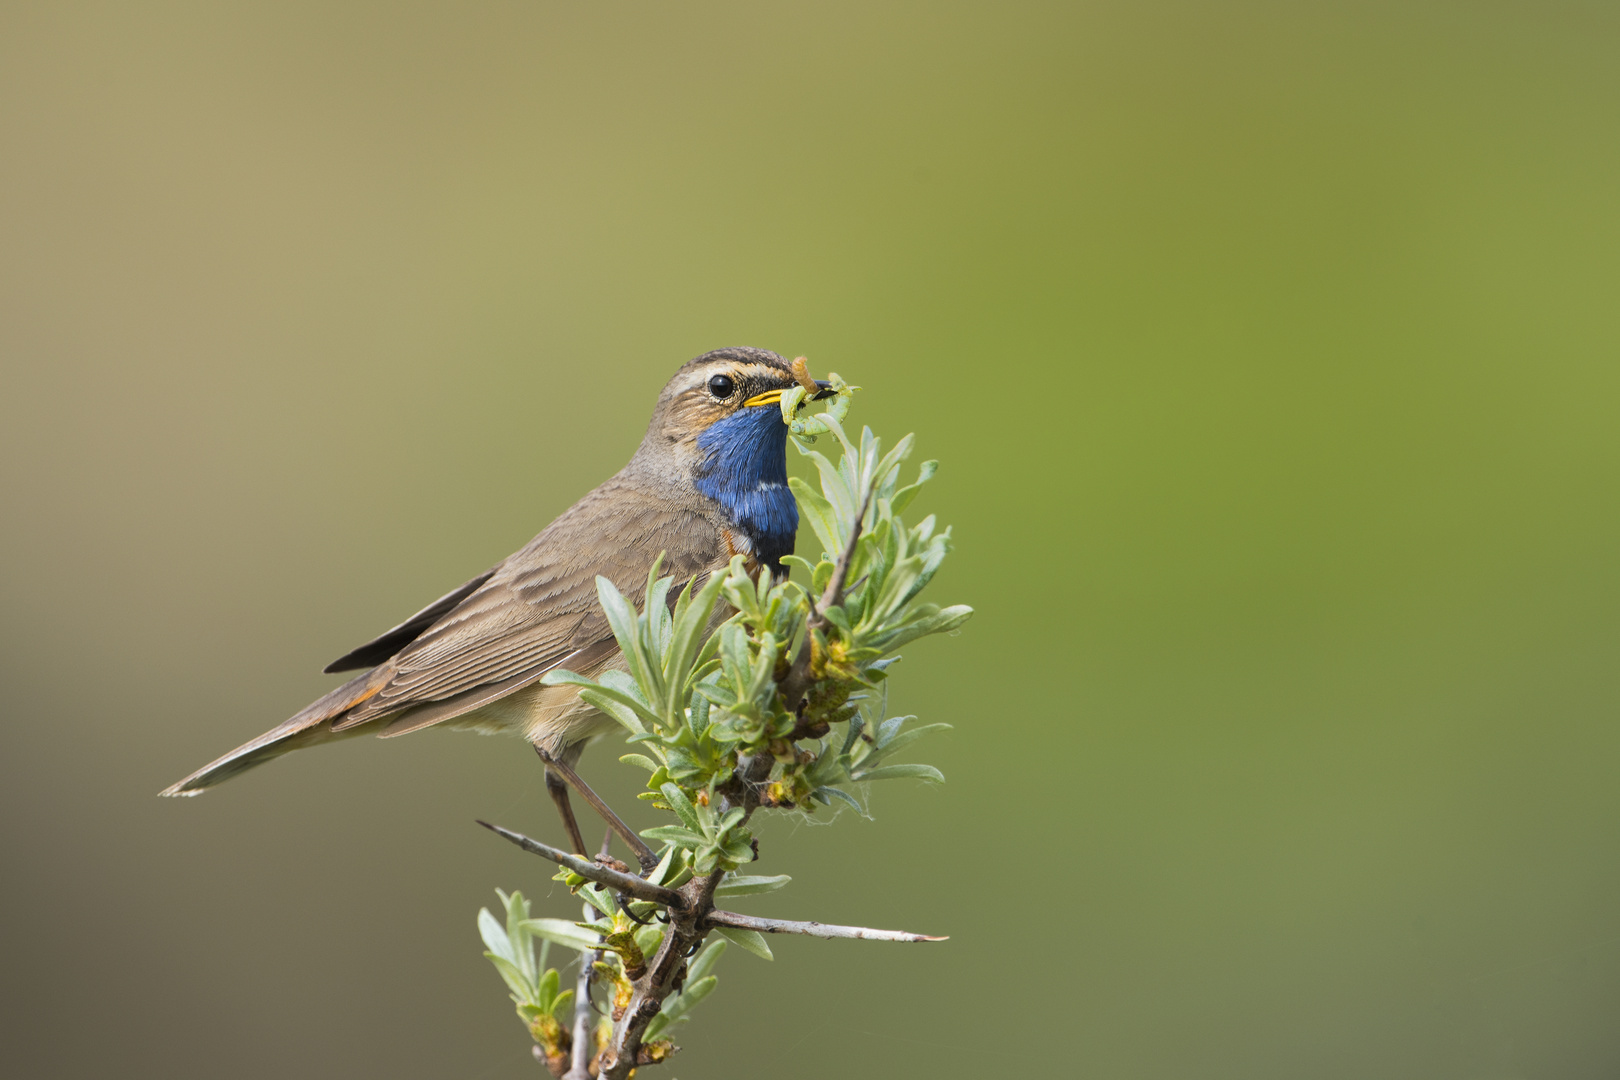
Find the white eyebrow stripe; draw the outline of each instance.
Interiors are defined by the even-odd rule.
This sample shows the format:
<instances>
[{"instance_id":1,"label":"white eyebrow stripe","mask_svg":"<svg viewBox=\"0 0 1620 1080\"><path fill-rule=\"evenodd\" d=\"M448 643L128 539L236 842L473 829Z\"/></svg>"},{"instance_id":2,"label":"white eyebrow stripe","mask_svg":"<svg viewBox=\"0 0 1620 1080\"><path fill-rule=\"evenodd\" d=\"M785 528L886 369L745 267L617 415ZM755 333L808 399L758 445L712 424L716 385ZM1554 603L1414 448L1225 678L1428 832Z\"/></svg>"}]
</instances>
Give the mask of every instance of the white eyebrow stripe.
<instances>
[{"instance_id":1,"label":"white eyebrow stripe","mask_svg":"<svg viewBox=\"0 0 1620 1080\"><path fill-rule=\"evenodd\" d=\"M777 369L768 365L751 362L742 362L727 360L715 360L694 373L695 381L685 387L680 393L687 393L706 388L707 381L716 374L724 374L739 380L755 375L773 377L792 378Z\"/></svg>"}]
</instances>

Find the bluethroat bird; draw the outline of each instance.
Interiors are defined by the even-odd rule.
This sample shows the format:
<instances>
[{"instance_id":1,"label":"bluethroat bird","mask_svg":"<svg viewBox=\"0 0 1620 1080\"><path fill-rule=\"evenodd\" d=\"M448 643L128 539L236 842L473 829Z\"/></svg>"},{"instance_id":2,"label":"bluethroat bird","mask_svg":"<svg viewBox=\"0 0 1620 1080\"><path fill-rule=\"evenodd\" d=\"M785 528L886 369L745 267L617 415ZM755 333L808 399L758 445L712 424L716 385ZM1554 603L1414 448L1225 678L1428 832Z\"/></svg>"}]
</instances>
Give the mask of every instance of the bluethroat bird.
<instances>
[{"instance_id":1,"label":"bluethroat bird","mask_svg":"<svg viewBox=\"0 0 1620 1080\"><path fill-rule=\"evenodd\" d=\"M371 731L389 738L432 727L518 734L532 742L551 765L545 777L577 852L586 852L557 768L569 775L587 741L611 729L615 722L578 698L576 687L540 685L545 672L562 667L592 678L623 663L596 594L595 577L607 577L628 597L639 597L657 557L679 586L721 570L739 553L753 571L782 572L781 557L792 554L799 512L786 482L786 426L779 402L785 390L810 382L803 366L762 348L726 348L707 353L684 364L664 387L640 446L624 468L570 507L523 548L324 668L327 673L365 670L272 729L164 790L164 796L192 795L289 751ZM831 394L828 383L816 381L814 397Z\"/></svg>"}]
</instances>

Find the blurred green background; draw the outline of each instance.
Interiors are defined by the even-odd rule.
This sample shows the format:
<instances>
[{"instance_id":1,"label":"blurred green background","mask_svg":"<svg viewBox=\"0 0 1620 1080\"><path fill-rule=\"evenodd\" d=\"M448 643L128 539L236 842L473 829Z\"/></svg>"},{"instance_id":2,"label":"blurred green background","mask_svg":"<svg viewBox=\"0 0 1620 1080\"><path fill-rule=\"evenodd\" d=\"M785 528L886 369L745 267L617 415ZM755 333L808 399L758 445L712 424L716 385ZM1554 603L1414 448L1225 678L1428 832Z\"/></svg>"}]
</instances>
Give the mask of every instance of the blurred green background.
<instances>
[{"instance_id":1,"label":"blurred green background","mask_svg":"<svg viewBox=\"0 0 1620 1080\"><path fill-rule=\"evenodd\" d=\"M1620 8L1600 3L568 5L530 3L0 5L0 856L0 1074L19 1077L538 1077L473 922L497 884L538 894L544 914L570 910L542 866L473 826L475 816L555 836L536 761L519 742L434 733L299 754L191 802L153 794L332 686L321 665L512 550L628 458L663 381L682 360L722 344L764 345L869 386L852 415L945 461L923 504L954 526L959 548L931 591L980 612L961 635L914 646L895 683L896 707L957 726L918 748L951 782L878 786L874 822L768 826L760 871L797 879L747 910L951 934L936 948L785 940L773 965L734 954L667 1077L1605 1078L1620 1073L1620 511L1620 138ZM600 747L583 770L624 804L641 776Z\"/></svg>"}]
</instances>

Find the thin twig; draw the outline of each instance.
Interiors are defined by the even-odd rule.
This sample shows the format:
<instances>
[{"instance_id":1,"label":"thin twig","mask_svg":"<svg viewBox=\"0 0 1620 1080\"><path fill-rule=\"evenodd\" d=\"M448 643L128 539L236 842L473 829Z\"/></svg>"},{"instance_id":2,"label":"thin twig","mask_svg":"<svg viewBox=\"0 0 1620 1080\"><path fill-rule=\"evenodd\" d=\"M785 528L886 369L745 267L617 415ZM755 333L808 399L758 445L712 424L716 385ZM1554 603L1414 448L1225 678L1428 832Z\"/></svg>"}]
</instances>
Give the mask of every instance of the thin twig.
<instances>
[{"instance_id":1,"label":"thin twig","mask_svg":"<svg viewBox=\"0 0 1620 1080\"><path fill-rule=\"evenodd\" d=\"M682 910L686 902L679 892L598 863L584 860L505 828L479 820L479 824L524 849L548 859L589 880L639 899Z\"/></svg>"},{"instance_id":2,"label":"thin twig","mask_svg":"<svg viewBox=\"0 0 1620 1080\"><path fill-rule=\"evenodd\" d=\"M844 550L836 564L833 574L820 600L816 617L821 618L819 612L839 602L847 576L863 527L864 518L868 510L875 491L876 477L871 485L867 489Z\"/></svg>"},{"instance_id":3,"label":"thin twig","mask_svg":"<svg viewBox=\"0 0 1620 1080\"><path fill-rule=\"evenodd\" d=\"M826 608L839 602L862 529L864 518L875 493L875 478L873 485L867 488L850 534L825 591L819 601L809 597L808 631L825 628L829 625L823 613ZM782 678L778 680L779 695L788 711L797 713L801 701L813 681L811 670L812 641L811 633L807 632L797 655Z\"/></svg>"},{"instance_id":4,"label":"thin twig","mask_svg":"<svg viewBox=\"0 0 1620 1080\"><path fill-rule=\"evenodd\" d=\"M591 982L595 966L602 956L600 948L581 952L575 990L575 1013L572 1028L572 1040L569 1070L561 1080L592 1080L589 1068L594 1047L593 1028L593 1004L591 1000ZM601 847L601 857L606 858L610 851L612 831L606 830ZM588 902L583 911L585 921L592 921L596 916Z\"/></svg>"},{"instance_id":5,"label":"thin twig","mask_svg":"<svg viewBox=\"0 0 1620 1080\"><path fill-rule=\"evenodd\" d=\"M599 954L595 951L580 953L580 968L576 980L575 992L576 996L570 1059L570 1068L562 1080L590 1080L589 1063L592 1055L590 985L592 971Z\"/></svg>"},{"instance_id":6,"label":"thin twig","mask_svg":"<svg viewBox=\"0 0 1620 1080\"><path fill-rule=\"evenodd\" d=\"M636 855L645 874L658 866L659 859L646 843L571 768L536 744L535 750L550 771L555 772L587 802Z\"/></svg>"},{"instance_id":7,"label":"thin twig","mask_svg":"<svg viewBox=\"0 0 1620 1080\"><path fill-rule=\"evenodd\" d=\"M751 930L763 933L803 935L827 939L853 939L904 942L928 942L949 940L948 938L911 933L822 923L813 921L796 921L760 918L721 910L711 910L704 921L709 925Z\"/></svg>"}]
</instances>

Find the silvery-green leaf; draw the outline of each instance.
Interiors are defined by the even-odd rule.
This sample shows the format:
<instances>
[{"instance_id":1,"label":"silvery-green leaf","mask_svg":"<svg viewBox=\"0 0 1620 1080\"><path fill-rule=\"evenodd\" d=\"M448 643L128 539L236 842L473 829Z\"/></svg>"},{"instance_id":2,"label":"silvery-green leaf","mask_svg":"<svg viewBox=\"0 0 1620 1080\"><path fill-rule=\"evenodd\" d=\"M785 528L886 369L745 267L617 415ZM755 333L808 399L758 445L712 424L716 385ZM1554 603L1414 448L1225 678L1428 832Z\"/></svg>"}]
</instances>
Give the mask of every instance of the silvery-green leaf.
<instances>
[{"instance_id":1,"label":"silvery-green leaf","mask_svg":"<svg viewBox=\"0 0 1620 1080\"><path fill-rule=\"evenodd\" d=\"M645 1029L642 1037L644 1045L652 1043L664 1034L672 1026L661 1013L654 1016Z\"/></svg>"},{"instance_id":2,"label":"silvery-green leaf","mask_svg":"<svg viewBox=\"0 0 1620 1080\"><path fill-rule=\"evenodd\" d=\"M774 891L783 887L793 879L787 875L764 876L728 874L715 890L715 897L726 897L758 894Z\"/></svg>"},{"instance_id":3,"label":"silvery-green leaf","mask_svg":"<svg viewBox=\"0 0 1620 1080\"><path fill-rule=\"evenodd\" d=\"M856 743L866 723L864 715L858 715L851 719L845 741L841 749L841 753L847 754Z\"/></svg>"},{"instance_id":4,"label":"silvery-green leaf","mask_svg":"<svg viewBox=\"0 0 1620 1080\"><path fill-rule=\"evenodd\" d=\"M712 939L702 950L696 958L689 963L687 979L694 980L703 978L710 973L727 948L727 942L722 939Z\"/></svg>"},{"instance_id":5,"label":"silvery-green leaf","mask_svg":"<svg viewBox=\"0 0 1620 1080\"><path fill-rule=\"evenodd\" d=\"M938 461L930 460L922 463L918 478L913 484L895 491L890 498L890 510L895 515L900 515L913 500L924 484L934 476L938 468Z\"/></svg>"},{"instance_id":6,"label":"silvery-green leaf","mask_svg":"<svg viewBox=\"0 0 1620 1080\"><path fill-rule=\"evenodd\" d=\"M660 789L665 798L685 826L689 829L701 832L700 817L696 808L680 787L672 783L665 783Z\"/></svg>"},{"instance_id":7,"label":"silvery-green leaf","mask_svg":"<svg viewBox=\"0 0 1620 1080\"><path fill-rule=\"evenodd\" d=\"M717 984L717 977L712 975L700 979L688 981L681 993L666 998L660 1010L672 1022L684 1016L712 992Z\"/></svg>"},{"instance_id":8,"label":"silvery-green leaf","mask_svg":"<svg viewBox=\"0 0 1620 1080\"><path fill-rule=\"evenodd\" d=\"M481 908L477 920L481 937L490 951L511 963L515 963L515 959L507 933L500 923L486 908Z\"/></svg>"},{"instance_id":9,"label":"silvery-green leaf","mask_svg":"<svg viewBox=\"0 0 1620 1080\"><path fill-rule=\"evenodd\" d=\"M524 926L531 933L565 947L579 951L588 951L597 947L599 943L597 935L581 928L574 923L565 920L553 918L535 918L524 921Z\"/></svg>"},{"instance_id":10,"label":"silvery-green leaf","mask_svg":"<svg viewBox=\"0 0 1620 1080\"><path fill-rule=\"evenodd\" d=\"M802 556L790 554L782 557L781 562L786 566L798 568L805 573L807 580L814 574L815 566Z\"/></svg>"},{"instance_id":11,"label":"silvery-green leaf","mask_svg":"<svg viewBox=\"0 0 1620 1080\"><path fill-rule=\"evenodd\" d=\"M816 789L815 793L829 799L838 798L852 806L862 816L866 816L866 809L851 794L837 787L828 785Z\"/></svg>"},{"instance_id":12,"label":"silvery-green leaf","mask_svg":"<svg viewBox=\"0 0 1620 1080\"><path fill-rule=\"evenodd\" d=\"M693 595L688 585L687 595L691 596L691 602L681 613L682 617L674 629L666 667L667 685L670 689L671 709L678 707L676 691L684 689L689 681L694 663L701 651L702 639L724 583L724 575L712 573L702 589ZM665 720L671 725L676 718L672 715Z\"/></svg>"},{"instance_id":13,"label":"silvery-green leaf","mask_svg":"<svg viewBox=\"0 0 1620 1080\"><path fill-rule=\"evenodd\" d=\"M844 608L839 605L830 605L822 611L823 617L830 623L842 631L846 636L852 634L853 629Z\"/></svg>"},{"instance_id":14,"label":"silvery-green leaf","mask_svg":"<svg viewBox=\"0 0 1620 1080\"><path fill-rule=\"evenodd\" d=\"M616 913L617 907L611 892L602 886L594 883L589 883L579 887L578 894L590 907L610 918Z\"/></svg>"},{"instance_id":15,"label":"silvery-green leaf","mask_svg":"<svg viewBox=\"0 0 1620 1080\"><path fill-rule=\"evenodd\" d=\"M640 832L644 838L657 841L665 841L682 845L695 850L705 843L705 837L701 834L681 826L669 825L656 827Z\"/></svg>"},{"instance_id":16,"label":"silvery-green leaf","mask_svg":"<svg viewBox=\"0 0 1620 1080\"><path fill-rule=\"evenodd\" d=\"M650 688L656 687L650 661L641 637L637 613L633 604L621 594L613 582L604 576L599 575L595 578L600 605L613 632L630 673L637 683Z\"/></svg>"},{"instance_id":17,"label":"silvery-green leaf","mask_svg":"<svg viewBox=\"0 0 1620 1080\"><path fill-rule=\"evenodd\" d=\"M860 782L899 778L916 778L939 782L944 782L944 776L939 770L931 766L922 764L898 764L885 766L862 772L853 778Z\"/></svg>"},{"instance_id":18,"label":"silvery-green leaf","mask_svg":"<svg viewBox=\"0 0 1620 1080\"><path fill-rule=\"evenodd\" d=\"M487 951L484 956L490 960L519 1002L530 1002L534 995L534 990L514 963Z\"/></svg>"},{"instance_id":19,"label":"silvery-green leaf","mask_svg":"<svg viewBox=\"0 0 1620 1080\"><path fill-rule=\"evenodd\" d=\"M536 997L537 1004L545 1011L550 1011L555 1005L559 989L560 978L558 970L548 968L537 982L538 993Z\"/></svg>"},{"instance_id":20,"label":"silvery-green leaf","mask_svg":"<svg viewBox=\"0 0 1620 1080\"><path fill-rule=\"evenodd\" d=\"M881 637L882 646L887 650L893 650L923 636L951 631L963 624L973 613L973 609L965 605L956 605L903 624L897 630L885 632Z\"/></svg>"},{"instance_id":21,"label":"silvery-green leaf","mask_svg":"<svg viewBox=\"0 0 1620 1080\"><path fill-rule=\"evenodd\" d=\"M633 734L643 734L645 730L643 717L639 716L636 705L604 687L594 686L581 689L580 698L620 724Z\"/></svg>"},{"instance_id":22,"label":"silvery-green leaf","mask_svg":"<svg viewBox=\"0 0 1620 1080\"><path fill-rule=\"evenodd\" d=\"M790 477L788 482L805 519L810 524L825 552L836 557L842 547L836 511L830 502L799 477Z\"/></svg>"},{"instance_id":23,"label":"silvery-green leaf","mask_svg":"<svg viewBox=\"0 0 1620 1080\"><path fill-rule=\"evenodd\" d=\"M510 895L505 897L507 933L512 945L513 960L531 982L536 976L532 944L522 926L523 921L530 916L530 904L520 891L515 890Z\"/></svg>"},{"instance_id":24,"label":"silvery-green leaf","mask_svg":"<svg viewBox=\"0 0 1620 1080\"><path fill-rule=\"evenodd\" d=\"M882 744L882 749L885 756L895 752L924 735L933 731L950 729L952 725L945 723L932 723L908 730L895 735Z\"/></svg>"},{"instance_id":25,"label":"silvery-green leaf","mask_svg":"<svg viewBox=\"0 0 1620 1080\"><path fill-rule=\"evenodd\" d=\"M765 960L773 960L773 955L763 936L755 931L729 927L716 927L714 931L722 937L743 949Z\"/></svg>"},{"instance_id":26,"label":"silvery-green leaf","mask_svg":"<svg viewBox=\"0 0 1620 1080\"><path fill-rule=\"evenodd\" d=\"M674 860L676 846L671 845L666 847L658 864L653 873L648 876L648 880L657 883L668 884L667 878Z\"/></svg>"}]
</instances>

